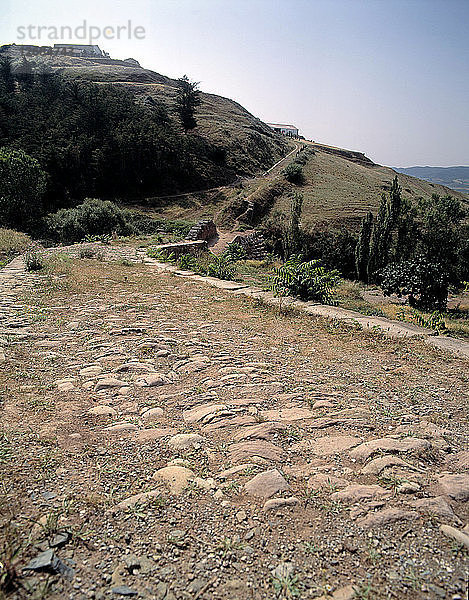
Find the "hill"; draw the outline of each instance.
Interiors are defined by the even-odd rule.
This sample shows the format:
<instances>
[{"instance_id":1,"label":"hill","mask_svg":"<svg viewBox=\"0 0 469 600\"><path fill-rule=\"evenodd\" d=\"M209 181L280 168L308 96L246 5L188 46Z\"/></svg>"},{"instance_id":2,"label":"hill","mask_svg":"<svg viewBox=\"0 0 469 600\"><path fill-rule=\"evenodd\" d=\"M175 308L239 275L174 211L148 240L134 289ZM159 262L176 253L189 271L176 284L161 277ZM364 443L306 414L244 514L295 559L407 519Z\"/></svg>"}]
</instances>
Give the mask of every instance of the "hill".
<instances>
[{"instance_id":1,"label":"hill","mask_svg":"<svg viewBox=\"0 0 469 600\"><path fill-rule=\"evenodd\" d=\"M297 191L304 195L303 214L303 224L306 229L328 226L339 227L344 225L351 230L358 230L361 219L369 211L376 212L382 195L389 190L396 173L392 168L375 164L361 153L306 142L298 142L311 150L304 168L304 182L300 186L287 182L282 174L284 163L267 176L244 182L241 186L210 190L205 193L191 194L169 199L153 198L148 201L154 212L162 216L180 217L194 219L210 217L226 227L233 227L246 210L248 202L253 202L254 209L241 218L241 224L256 226L264 222L271 216L288 210L291 193ZM411 200L437 193L442 196L453 195L469 209L469 200L467 195L444 186L404 174L397 175L405 197ZM290 160L296 159L294 154Z\"/></svg>"},{"instance_id":2,"label":"hill","mask_svg":"<svg viewBox=\"0 0 469 600\"><path fill-rule=\"evenodd\" d=\"M469 166L440 167L418 166L408 167L394 168L397 172L419 178L430 182L447 186L449 188L462 192L469 193Z\"/></svg>"},{"instance_id":3,"label":"hill","mask_svg":"<svg viewBox=\"0 0 469 600\"><path fill-rule=\"evenodd\" d=\"M21 70L22 52L34 72L60 74L68 79L91 82L101 85L108 84L130 91L139 105L151 111L164 109L172 125L182 137L191 139L197 136L212 146L212 151L208 151L205 158L211 163L208 176L204 173L205 185L218 185L232 181L241 176L249 176L267 168L273 164L286 153L288 144L285 139L277 135L264 123L250 113L238 103L226 98L212 94L201 93L202 102L196 113L198 127L188 136L183 136L178 124L178 120L175 110L175 98L178 84L175 80L150 70L142 68L135 59L122 60L58 55L37 55L33 47L25 52L18 46L11 45L0 48L0 54L12 56L16 68ZM193 151L198 158L204 158L204 149L199 146ZM174 182L166 191L178 191L178 186ZM195 187L202 185L201 181L194 181ZM187 185L185 189L191 189L191 185Z\"/></svg>"},{"instance_id":4,"label":"hill","mask_svg":"<svg viewBox=\"0 0 469 600\"><path fill-rule=\"evenodd\" d=\"M356 230L361 219L369 210L376 212L382 193L387 191L396 173L393 169L375 164L362 153L303 140L295 142L297 149L306 146L311 151L304 167L304 181L301 186L286 182L281 172L285 162L266 177L258 176L296 146L273 131L235 101L213 94L201 93L202 103L197 112L198 127L188 135L183 135L175 111L176 80L142 67L134 59L118 60L114 59L49 55L37 56L32 49L25 57L35 73L53 73L78 85L92 85L101 92L102 100L114 109L115 102L125 96L125 114L129 113L128 101L132 101L141 112L132 115L117 138L109 141L107 128L90 151L88 143L79 158L66 136L58 158L63 185L70 186L73 179L65 170L76 159L76 187L67 190L66 197L74 199L90 195L119 200L140 208L145 207L162 216L194 219L211 216L222 226L257 226L288 206L291 193L300 190L304 196L303 222L307 228L338 225ZM413 198L452 194L467 204L468 194L400 172L399 179L405 196ZM120 161L108 162L112 153L102 149L103 145L113 149L134 139L137 125L141 138L146 136L148 117L158 137L157 142L143 152L127 147ZM43 152L43 130L32 133L25 149L33 154ZM46 106L36 107L26 103L30 112L26 128L14 128L15 132L30 129L35 121L34 115L40 110L47 116ZM12 56L18 69L22 60L19 46L3 47L3 53ZM85 167L91 172L92 186L85 187L80 176ZM95 108L91 103L81 114L80 119L86 119ZM58 152L56 139L47 156L47 161ZM60 128L68 117L67 107L60 119ZM112 111L109 128L113 134L115 117ZM57 101L57 93L52 92L52 102ZM79 135L84 129L80 121ZM94 90L92 98L100 96ZM92 135L96 134L91 123ZM131 170L122 169L121 164Z\"/></svg>"}]
</instances>

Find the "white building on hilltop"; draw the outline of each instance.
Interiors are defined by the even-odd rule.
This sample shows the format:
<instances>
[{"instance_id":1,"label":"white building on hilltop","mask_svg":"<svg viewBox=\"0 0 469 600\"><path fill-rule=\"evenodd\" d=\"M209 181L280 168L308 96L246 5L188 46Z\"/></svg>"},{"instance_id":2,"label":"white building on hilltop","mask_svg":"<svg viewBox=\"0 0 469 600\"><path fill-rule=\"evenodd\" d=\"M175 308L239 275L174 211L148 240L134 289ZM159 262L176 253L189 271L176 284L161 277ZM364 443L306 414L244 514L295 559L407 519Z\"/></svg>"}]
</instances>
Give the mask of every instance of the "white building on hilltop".
<instances>
[{"instance_id":1,"label":"white building on hilltop","mask_svg":"<svg viewBox=\"0 0 469 600\"><path fill-rule=\"evenodd\" d=\"M267 123L267 125L277 132L289 137L298 137L299 131L295 126L287 124L281 124Z\"/></svg>"}]
</instances>

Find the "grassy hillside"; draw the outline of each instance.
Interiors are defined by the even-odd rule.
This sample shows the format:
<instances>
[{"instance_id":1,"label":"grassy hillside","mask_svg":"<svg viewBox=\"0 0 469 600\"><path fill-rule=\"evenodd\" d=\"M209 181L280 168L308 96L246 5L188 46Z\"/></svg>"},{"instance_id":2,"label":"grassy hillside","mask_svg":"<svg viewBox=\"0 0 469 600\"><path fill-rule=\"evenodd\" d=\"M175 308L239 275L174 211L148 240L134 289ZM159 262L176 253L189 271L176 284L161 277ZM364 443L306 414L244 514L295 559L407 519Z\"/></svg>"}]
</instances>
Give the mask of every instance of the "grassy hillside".
<instances>
[{"instance_id":1,"label":"grassy hillside","mask_svg":"<svg viewBox=\"0 0 469 600\"><path fill-rule=\"evenodd\" d=\"M415 167L399 168L394 168L397 172L402 173L423 179L430 182L444 185L454 190L469 193L469 166L439 167L416 166Z\"/></svg>"},{"instance_id":2,"label":"grassy hillside","mask_svg":"<svg viewBox=\"0 0 469 600\"><path fill-rule=\"evenodd\" d=\"M376 213L382 193L387 192L396 173L393 169L375 164L358 153L346 154L341 148L336 152L331 149L311 144L306 144L315 151L304 167L305 181L303 185L295 185L286 181L280 171L269 177L244 182L241 186L214 190L206 193L190 194L166 200L152 199L153 211L159 214L173 217L193 218L214 217L219 224L230 228L236 223L236 219L245 209L247 199L254 200L258 209L249 223L245 221L245 226L258 225L277 211L282 212L288 210L290 193L298 191L304 195L303 224L308 230L316 226L345 224L349 229L357 230L361 219L369 210ZM446 195L450 194L458 198L469 208L469 200L467 195L437 184L433 184L404 174L398 174L404 197L411 199L429 197L433 194Z\"/></svg>"}]
</instances>

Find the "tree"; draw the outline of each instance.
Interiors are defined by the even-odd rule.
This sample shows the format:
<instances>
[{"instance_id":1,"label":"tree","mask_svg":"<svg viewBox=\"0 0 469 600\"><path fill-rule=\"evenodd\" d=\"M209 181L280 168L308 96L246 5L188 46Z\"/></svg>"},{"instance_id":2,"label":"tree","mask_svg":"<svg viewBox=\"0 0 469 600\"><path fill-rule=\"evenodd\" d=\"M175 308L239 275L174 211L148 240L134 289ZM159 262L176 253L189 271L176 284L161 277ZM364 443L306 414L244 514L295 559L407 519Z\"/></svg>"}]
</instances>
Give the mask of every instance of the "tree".
<instances>
[{"instance_id":1,"label":"tree","mask_svg":"<svg viewBox=\"0 0 469 600\"><path fill-rule=\"evenodd\" d=\"M384 294L388 296L394 294L407 295L410 305L423 310L432 310L445 311L448 293L449 279L447 274L441 264L429 261L426 257L420 255L408 261L403 261L399 263L391 263L382 270L379 274L380 281Z\"/></svg>"},{"instance_id":2,"label":"tree","mask_svg":"<svg viewBox=\"0 0 469 600\"><path fill-rule=\"evenodd\" d=\"M401 209L401 189L398 183L397 175L394 177L388 197L383 194L377 216L371 232L369 251L369 259L367 269L367 277L369 281L375 281L377 272L383 268L388 262L392 241L392 235L399 218Z\"/></svg>"},{"instance_id":3,"label":"tree","mask_svg":"<svg viewBox=\"0 0 469 600\"><path fill-rule=\"evenodd\" d=\"M9 93L14 90L14 86L13 65L11 57L7 56L0 57L0 80L6 92Z\"/></svg>"},{"instance_id":4,"label":"tree","mask_svg":"<svg viewBox=\"0 0 469 600\"><path fill-rule=\"evenodd\" d=\"M370 211L362 220L361 229L355 251L355 257L356 271L358 279L367 283L368 279L368 267L370 248L370 241L373 224L373 216Z\"/></svg>"},{"instance_id":5,"label":"tree","mask_svg":"<svg viewBox=\"0 0 469 600\"><path fill-rule=\"evenodd\" d=\"M459 259L468 232L463 225L463 220L465 216L465 212L459 200L451 196L441 197L434 193L430 199L420 199L418 205L420 228L420 235L419 250L428 260L439 263L449 275L452 283L459 284L457 275Z\"/></svg>"},{"instance_id":6,"label":"tree","mask_svg":"<svg viewBox=\"0 0 469 600\"><path fill-rule=\"evenodd\" d=\"M185 74L183 77L178 80L178 87L176 99L177 110L183 127L186 132L196 127L197 123L195 119L195 109L202 103L200 96L201 92L198 89L199 82L191 82Z\"/></svg>"},{"instance_id":7,"label":"tree","mask_svg":"<svg viewBox=\"0 0 469 600\"><path fill-rule=\"evenodd\" d=\"M285 258L288 258L293 255L299 253L302 249L303 233L301 229L301 217L304 198L301 193L294 193L291 198L289 218L287 224L283 227L282 236L283 253Z\"/></svg>"},{"instance_id":8,"label":"tree","mask_svg":"<svg viewBox=\"0 0 469 600\"><path fill-rule=\"evenodd\" d=\"M0 148L0 226L23 230L31 230L35 228L37 221L42 219L43 213L42 199L46 186L46 174L41 168L39 162L21 150L15 150L7 148Z\"/></svg>"}]
</instances>

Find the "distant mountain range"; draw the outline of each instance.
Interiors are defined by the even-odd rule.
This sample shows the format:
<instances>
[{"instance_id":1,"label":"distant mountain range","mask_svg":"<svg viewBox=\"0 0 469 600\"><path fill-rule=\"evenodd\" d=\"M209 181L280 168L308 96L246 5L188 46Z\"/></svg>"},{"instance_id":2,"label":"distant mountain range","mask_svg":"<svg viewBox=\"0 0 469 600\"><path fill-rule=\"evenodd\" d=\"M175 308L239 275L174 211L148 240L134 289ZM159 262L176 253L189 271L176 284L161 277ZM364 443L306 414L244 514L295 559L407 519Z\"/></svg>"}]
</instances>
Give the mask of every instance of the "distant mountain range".
<instances>
[{"instance_id":1,"label":"distant mountain range","mask_svg":"<svg viewBox=\"0 0 469 600\"><path fill-rule=\"evenodd\" d=\"M416 166L414 167L398 168L394 167L394 170L400 173L419 178L435 184L439 184L464 193L469 193L469 166L439 167Z\"/></svg>"}]
</instances>

